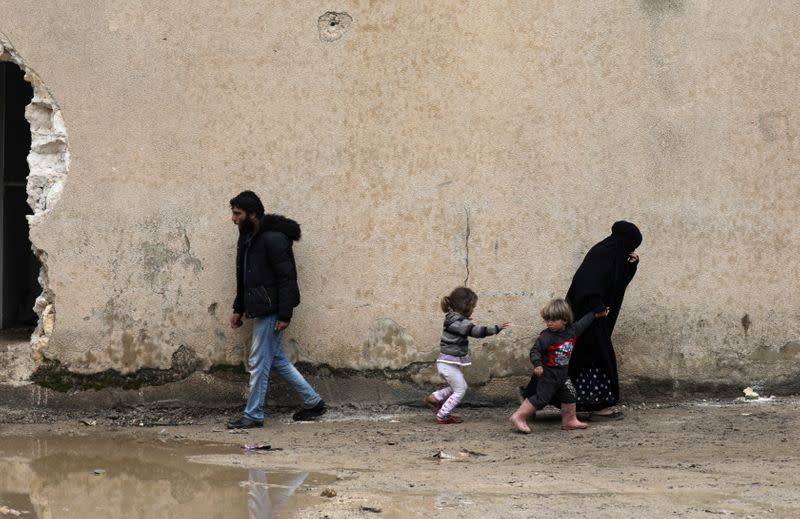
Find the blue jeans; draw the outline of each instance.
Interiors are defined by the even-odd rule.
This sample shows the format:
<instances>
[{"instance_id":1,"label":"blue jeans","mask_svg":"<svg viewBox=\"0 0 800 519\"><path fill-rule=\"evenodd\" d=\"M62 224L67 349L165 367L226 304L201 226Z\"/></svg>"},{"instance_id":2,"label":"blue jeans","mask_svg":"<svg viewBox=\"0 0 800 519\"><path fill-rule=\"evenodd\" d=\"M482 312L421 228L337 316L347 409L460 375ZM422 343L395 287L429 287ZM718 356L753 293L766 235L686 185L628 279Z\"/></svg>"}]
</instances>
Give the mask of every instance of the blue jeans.
<instances>
[{"instance_id":1,"label":"blue jeans","mask_svg":"<svg viewBox=\"0 0 800 519\"><path fill-rule=\"evenodd\" d=\"M277 314L265 317L254 319L252 340L248 363L248 369L250 374L249 393L245 409L244 416L252 420L263 421L264 417L263 408L267 392L271 367L275 369L278 373L298 394L302 400L304 408L312 408L322 400L319 395L298 371L287 357L282 347L283 330L279 332L274 329L277 319Z\"/></svg>"}]
</instances>

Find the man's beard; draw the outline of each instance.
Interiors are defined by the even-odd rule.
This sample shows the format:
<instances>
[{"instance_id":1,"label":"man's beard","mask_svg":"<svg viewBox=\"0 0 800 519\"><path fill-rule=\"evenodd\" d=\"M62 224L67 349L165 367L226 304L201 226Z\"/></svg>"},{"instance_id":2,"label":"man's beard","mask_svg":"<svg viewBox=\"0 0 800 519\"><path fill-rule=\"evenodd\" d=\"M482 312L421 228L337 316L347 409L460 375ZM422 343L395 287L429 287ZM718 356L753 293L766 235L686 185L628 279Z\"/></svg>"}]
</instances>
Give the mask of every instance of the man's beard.
<instances>
[{"instance_id":1,"label":"man's beard","mask_svg":"<svg viewBox=\"0 0 800 519\"><path fill-rule=\"evenodd\" d=\"M240 223L239 227L240 233L245 234L251 234L255 228L255 224L250 218L246 218Z\"/></svg>"}]
</instances>

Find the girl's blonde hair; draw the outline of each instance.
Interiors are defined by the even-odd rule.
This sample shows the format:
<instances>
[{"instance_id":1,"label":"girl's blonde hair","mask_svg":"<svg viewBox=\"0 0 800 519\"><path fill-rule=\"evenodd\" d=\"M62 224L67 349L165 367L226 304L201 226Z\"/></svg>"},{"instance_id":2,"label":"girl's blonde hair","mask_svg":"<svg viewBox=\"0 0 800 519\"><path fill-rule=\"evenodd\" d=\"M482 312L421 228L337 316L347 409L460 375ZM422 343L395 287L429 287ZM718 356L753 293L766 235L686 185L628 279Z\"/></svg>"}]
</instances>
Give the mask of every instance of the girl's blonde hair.
<instances>
[{"instance_id":1,"label":"girl's blonde hair","mask_svg":"<svg viewBox=\"0 0 800 519\"><path fill-rule=\"evenodd\" d=\"M474 309L477 303L478 298L475 292L466 287L458 287L452 291L449 295L442 298L440 305L443 312L446 313L451 310L468 317Z\"/></svg>"},{"instance_id":2,"label":"girl's blonde hair","mask_svg":"<svg viewBox=\"0 0 800 519\"><path fill-rule=\"evenodd\" d=\"M573 313L568 303L563 299L554 299L542 308L540 313L542 318L546 321L551 320L557 320L562 319L568 324L572 323L574 319Z\"/></svg>"}]
</instances>

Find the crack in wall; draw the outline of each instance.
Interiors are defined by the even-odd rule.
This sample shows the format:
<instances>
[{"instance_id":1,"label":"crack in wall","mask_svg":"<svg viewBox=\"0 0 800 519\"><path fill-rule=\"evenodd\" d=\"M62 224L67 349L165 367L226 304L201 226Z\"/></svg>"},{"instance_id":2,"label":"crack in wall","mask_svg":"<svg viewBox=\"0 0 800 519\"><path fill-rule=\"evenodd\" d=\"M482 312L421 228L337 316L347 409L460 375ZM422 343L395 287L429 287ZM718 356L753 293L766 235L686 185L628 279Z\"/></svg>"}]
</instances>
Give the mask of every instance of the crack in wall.
<instances>
[{"instance_id":1,"label":"crack in wall","mask_svg":"<svg viewBox=\"0 0 800 519\"><path fill-rule=\"evenodd\" d=\"M29 167L26 189L28 197L27 201L34 213L27 217L29 225L32 229L41 222L43 218L56 204L62 193L69 168L70 155L66 130L60 107L37 73L27 65L4 34L0 32L0 60L16 64L24 73L24 79L33 86L33 97L30 103L25 109L25 116L30 125L31 137L31 147L27 159ZM55 295L50 286L47 261L47 252L35 244L32 239L32 250L41 266L38 280L42 290L34 305L34 310L39 317L37 327L31 337L32 358L37 366L44 360L44 354L55 326Z\"/></svg>"},{"instance_id":2,"label":"crack in wall","mask_svg":"<svg viewBox=\"0 0 800 519\"><path fill-rule=\"evenodd\" d=\"M464 287L468 286L470 274L469 243L471 231L470 224L470 209L467 203L464 204L465 214L465 218L466 222L465 227L465 274Z\"/></svg>"}]
</instances>

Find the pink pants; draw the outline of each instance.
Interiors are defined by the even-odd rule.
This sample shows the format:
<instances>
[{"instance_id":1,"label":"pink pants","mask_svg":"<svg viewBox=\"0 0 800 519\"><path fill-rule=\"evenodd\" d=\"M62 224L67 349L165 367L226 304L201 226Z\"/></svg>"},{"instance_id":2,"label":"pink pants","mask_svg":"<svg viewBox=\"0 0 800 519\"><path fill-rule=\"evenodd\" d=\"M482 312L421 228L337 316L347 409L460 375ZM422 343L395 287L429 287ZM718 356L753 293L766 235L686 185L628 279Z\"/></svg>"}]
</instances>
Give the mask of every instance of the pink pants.
<instances>
[{"instance_id":1,"label":"pink pants","mask_svg":"<svg viewBox=\"0 0 800 519\"><path fill-rule=\"evenodd\" d=\"M461 366L442 362L436 362L438 373L448 382L449 386L434 392L432 395L437 401L445 401L437 414L438 418L446 418L452 411L462 400L468 387L463 375Z\"/></svg>"}]
</instances>

